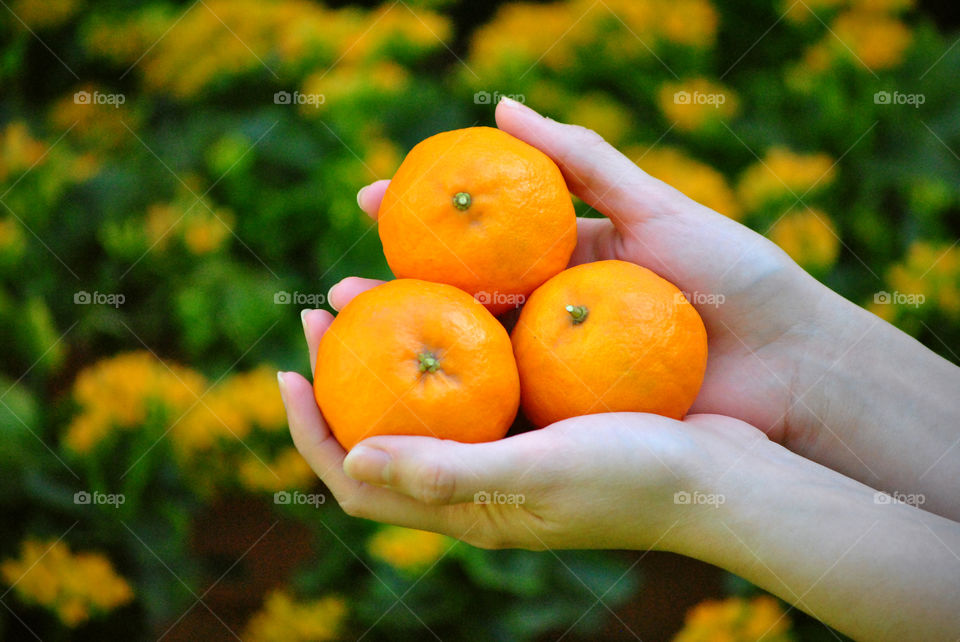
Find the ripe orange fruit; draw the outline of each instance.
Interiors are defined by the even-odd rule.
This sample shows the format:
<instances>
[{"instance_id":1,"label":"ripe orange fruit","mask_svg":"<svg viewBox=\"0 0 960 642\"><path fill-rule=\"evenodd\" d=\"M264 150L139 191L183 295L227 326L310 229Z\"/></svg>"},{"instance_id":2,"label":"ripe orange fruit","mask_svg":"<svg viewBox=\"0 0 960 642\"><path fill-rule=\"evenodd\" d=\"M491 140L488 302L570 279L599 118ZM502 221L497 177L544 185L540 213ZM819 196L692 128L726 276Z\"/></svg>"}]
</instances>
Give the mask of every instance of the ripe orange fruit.
<instances>
[{"instance_id":1,"label":"ripe orange fruit","mask_svg":"<svg viewBox=\"0 0 960 642\"><path fill-rule=\"evenodd\" d=\"M625 261L608 260L576 266L555 276L535 291L526 303L511 336L520 375L522 407L530 420L539 427L570 417L603 412L639 411L681 419L695 400L704 376L707 358L707 335L699 314L675 286L647 269Z\"/></svg>"},{"instance_id":2,"label":"ripe orange fruit","mask_svg":"<svg viewBox=\"0 0 960 642\"><path fill-rule=\"evenodd\" d=\"M565 268L576 244L576 224L574 208L562 174L554 162L541 151L495 128L475 127L439 133L417 144L406 156L387 189L378 212L379 232L388 264L398 278L416 278L454 285L471 294L496 315L520 304L536 287Z\"/></svg>"},{"instance_id":3,"label":"ripe orange fruit","mask_svg":"<svg viewBox=\"0 0 960 642\"><path fill-rule=\"evenodd\" d=\"M348 450L366 437L390 434L431 436L465 442L483 442L504 437L519 407L519 380L509 337L503 326L468 294L452 286L410 279L401 279L385 283L358 295L338 313L319 344L314 389L316 400L336 439Z\"/></svg>"}]
</instances>

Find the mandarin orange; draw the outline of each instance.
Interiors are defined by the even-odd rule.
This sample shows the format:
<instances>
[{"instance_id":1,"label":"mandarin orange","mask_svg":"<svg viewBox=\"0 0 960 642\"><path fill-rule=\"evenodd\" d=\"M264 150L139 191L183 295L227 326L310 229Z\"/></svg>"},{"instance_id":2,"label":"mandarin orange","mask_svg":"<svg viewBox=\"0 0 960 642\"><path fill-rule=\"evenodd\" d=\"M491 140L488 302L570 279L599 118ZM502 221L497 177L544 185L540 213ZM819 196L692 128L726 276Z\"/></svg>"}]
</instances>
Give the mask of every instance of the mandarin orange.
<instances>
[{"instance_id":1,"label":"mandarin orange","mask_svg":"<svg viewBox=\"0 0 960 642\"><path fill-rule=\"evenodd\" d=\"M340 311L320 341L314 386L316 401L334 436L348 450L361 440L374 435L422 435L467 442L482 442L503 438L517 413L519 402L519 381L509 336L497 319L466 292L452 286L412 279L391 280L358 295Z\"/></svg>"},{"instance_id":2,"label":"mandarin orange","mask_svg":"<svg viewBox=\"0 0 960 642\"><path fill-rule=\"evenodd\" d=\"M535 290L523 309L511 336L521 381L521 405L529 420L541 427L569 417L606 412L633 411L654 413L677 419L682 419L696 398L705 373L707 358L707 336L701 317L676 286L647 269L625 261L608 260L580 265L563 271Z\"/></svg>"},{"instance_id":3,"label":"mandarin orange","mask_svg":"<svg viewBox=\"0 0 960 642\"><path fill-rule=\"evenodd\" d=\"M496 315L520 304L536 287L566 267L576 243L576 219L572 201L560 169L545 153L499 130L487 127L475 127L440 133L422 141L409 152L387 188L378 212L379 232L387 261L397 278L415 278L455 285L474 296Z\"/></svg>"}]
</instances>

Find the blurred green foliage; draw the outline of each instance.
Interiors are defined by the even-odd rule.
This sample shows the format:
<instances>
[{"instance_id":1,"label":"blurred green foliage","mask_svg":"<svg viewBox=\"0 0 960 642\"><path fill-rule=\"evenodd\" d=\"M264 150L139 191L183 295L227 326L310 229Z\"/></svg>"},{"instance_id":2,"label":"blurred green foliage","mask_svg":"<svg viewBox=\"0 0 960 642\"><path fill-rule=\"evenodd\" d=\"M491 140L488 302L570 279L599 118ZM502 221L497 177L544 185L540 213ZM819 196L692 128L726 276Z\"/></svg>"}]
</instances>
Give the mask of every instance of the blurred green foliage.
<instances>
[{"instance_id":1,"label":"blurred green foliage","mask_svg":"<svg viewBox=\"0 0 960 642\"><path fill-rule=\"evenodd\" d=\"M265 517L305 528L308 554L290 571L250 588L253 602L238 602L239 626L255 639L346 636L390 639L431 629L444 639L527 639L570 628L586 635L610 614L596 600L614 609L636 592L639 574L613 553L483 552L423 533L403 534L344 516L330 499L319 506L271 501L273 492L325 493L290 446L269 367L306 371L298 309L323 305L326 289L347 275L390 278L374 226L356 207L358 187L391 175L410 146L438 131L491 122L497 96L512 95L550 116L594 128L652 174L775 240L815 277L909 332L953 362L960 333L960 161L959 49L906 0L810 0L802 2L663 0L474 5L453 0L329 6L305 0L169 2L11 0L0 25L0 450L1 560L17 559L24 541L62 541L99 556L132 586L133 600L107 608L64 581L62 593L44 598L14 576L0 615L0 637L26 636L24 625L44 638L157 637L202 596L261 534L197 533L198 516L238 497L252 497ZM208 541L233 537L244 543L217 571ZM123 505L75 503L77 492L124 494ZM50 569L52 576L85 574L70 566ZM806 625L803 639L824 633ZM580 215L598 215L578 202Z\"/></svg>"}]
</instances>

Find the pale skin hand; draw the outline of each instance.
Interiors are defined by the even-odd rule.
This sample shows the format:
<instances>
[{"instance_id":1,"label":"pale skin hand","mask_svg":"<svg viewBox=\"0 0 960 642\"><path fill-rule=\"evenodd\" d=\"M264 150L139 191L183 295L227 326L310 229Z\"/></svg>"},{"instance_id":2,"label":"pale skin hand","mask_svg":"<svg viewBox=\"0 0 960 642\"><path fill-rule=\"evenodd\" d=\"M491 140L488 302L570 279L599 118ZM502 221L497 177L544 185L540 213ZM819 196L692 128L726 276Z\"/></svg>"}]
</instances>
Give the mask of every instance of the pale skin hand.
<instances>
[{"instance_id":1,"label":"pale skin hand","mask_svg":"<svg viewBox=\"0 0 960 642\"><path fill-rule=\"evenodd\" d=\"M709 361L704 384L691 412L720 414L742 420L794 451L877 489L926 495L925 509L960 520L960 370L897 329L846 300L813 279L773 243L749 229L693 201L671 187L650 177L591 130L555 122L518 103L502 100L496 111L498 127L544 151L559 165L571 190L607 219L579 219L578 242L571 264L614 258L649 267L692 295L723 295L723 304L697 306L709 332ZM337 308L356 293L379 282L352 278L339 283L331 292L331 303ZM357 197L361 208L374 218L389 180L366 186Z\"/></svg>"},{"instance_id":2,"label":"pale skin hand","mask_svg":"<svg viewBox=\"0 0 960 642\"><path fill-rule=\"evenodd\" d=\"M926 579L942 590L916 606L880 616L864 602L854 608L839 601L834 582L818 581L840 532L853 531L872 519L883 537L865 536L835 567L844 571L843 590L876 588L876 573L902 573L894 546L916 540L919 521L912 525L873 504L852 512L846 502L861 502L869 489L789 453L766 436L839 469L863 473L863 456L882 481L914 479L930 450L947 451L955 424L926 430L912 457L888 457L895 449L885 439L905 427L877 422L888 400L879 398L862 425L852 422L843 436L824 428L817 415L846 417L819 380L834 362L873 356L850 330L869 322L883 329L879 339L915 361L890 370L922 373L932 368L947 384L914 382L905 389L931 397L956 379L955 371L907 338L823 288L762 237L701 206L646 175L589 131L552 122L516 104L500 103L497 114L499 127L541 148L559 164L572 190L610 220L582 220L574 263L611 257L648 265L689 292L724 294L725 304L700 309L710 333L710 362L704 388L690 416L682 422L636 413L607 414L574 419L495 443L470 445L418 437L373 437L354 449L349 458L326 428L306 380L292 372L279 375L294 442L348 513L381 521L443 532L484 547L563 548L658 548L692 555L733 570L854 636L880 637L902 626L937 637L960 626L943 600L958 588L942 577L960 543L955 523L909 508L934 524L937 540L911 565L913 582L901 575L882 592L883 599L907 601L928 591L917 588ZM923 489L943 513L955 509L957 458L945 455ZM727 493L731 498L721 511L675 504L674 491ZM303 317L312 362L330 314L309 310ZM480 491L525 495L523 506L477 506L471 500ZM376 281L349 278L330 292L335 309ZM357 200L368 213L375 214L387 182L381 181L362 190ZM782 519L798 501L789 492L793 481L808 483L802 521ZM856 438L864 453L849 455L837 444ZM842 367L835 385L858 390ZM939 419L952 410L945 395L933 413ZM868 384L883 387L882 369L874 368ZM730 546L730 529L741 535L743 547ZM389 457L386 478L376 464Z\"/></svg>"}]
</instances>

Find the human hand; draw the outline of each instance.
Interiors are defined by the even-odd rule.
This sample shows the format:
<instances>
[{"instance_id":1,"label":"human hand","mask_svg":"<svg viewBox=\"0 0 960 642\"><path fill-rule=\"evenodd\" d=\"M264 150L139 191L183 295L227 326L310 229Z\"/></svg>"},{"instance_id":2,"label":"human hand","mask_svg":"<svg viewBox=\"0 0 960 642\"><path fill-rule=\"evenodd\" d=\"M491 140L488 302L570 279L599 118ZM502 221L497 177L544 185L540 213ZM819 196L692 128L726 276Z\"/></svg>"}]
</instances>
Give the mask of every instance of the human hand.
<instances>
[{"instance_id":1,"label":"human hand","mask_svg":"<svg viewBox=\"0 0 960 642\"><path fill-rule=\"evenodd\" d=\"M331 434L315 402L311 384L299 374L287 372L279 375L292 436L298 449L348 514L398 525L441 532L483 548L594 548L671 549L689 521L681 519L690 507L674 502L677 491L709 493L710 484L735 464L744 451L758 439L766 441L762 433L738 420L712 415L691 415L683 422L645 413L609 413L575 418L495 442L474 444L412 436L379 436L366 439L347 454ZM333 318L325 311L311 310L304 313L304 328L313 364L321 337ZM474 503L481 493L508 503Z\"/></svg>"},{"instance_id":2,"label":"human hand","mask_svg":"<svg viewBox=\"0 0 960 642\"><path fill-rule=\"evenodd\" d=\"M502 100L496 109L498 127L542 150L559 165L572 192L607 218L578 218L578 244L570 264L606 259L622 259L650 268L689 293L705 323L710 343L706 377L691 412L727 415L759 428L775 441L796 452L878 488L927 494L929 508L947 515L960 515L960 501L953 489L960 466L960 449L954 447L960 410L951 400L960 381L960 371L903 333L828 289L806 273L772 242L748 228L693 201L666 184L651 177L590 130L553 121L514 101ZM367 185L358 195L359 206L375 219L388 180ZM369 287L371 280L348 278L331 289L330 302L338 310L359 288ZM905 453L902 444L909 440L913 448Z\"/></svg>"},{"instance_id":3,"label":"human hand","mask_svg":"<svg viewBox=\"0 0 960 642\"><path fill-rule=\"evenodd\" d=\"M544 151L558 163L572 192L608 218L578 220L578 244L570 264L616 258L649 267L688 293L724 301L718 305L697 305L710 336L708 366L702 390L691 412L717 413L735 417L760 427L776 441L805 441L809 435L787 435L787 429L806 431L820 426L797 425L789 411L796 393L790 384L797 379L798 355L807 350L822 288L773 243L734 221L694 202L671 187L652 178L590 130L554 122L513 101L501 101L496 112L498 127ZM357 197L362 209L375 218L388 180L365 187ZM369 281L348 279L331 290L331 303L337 308Z\"/></svg>"},{"instance_id":4,"label":"human hand","mask_svg":"<svg viewBox=\"0 0 960 642\"><path fill-rule=\"evenodd\" d=\"M325 425L308 381L296 373L278 373L294 443L349 515L443 533L480 547L543 549L582 548L661 549L692 556L733 571L855 638L896 640L916 634L926 639L955 639L957 630L955 554L960 542L960 525L906 505L878 503L873 490L792 453L765 438L761 432L741 421L717 415L689 415L683 422L644 413L610 413L578 417L495 442L472 444L414 436L376 436L363 441L347 455ZM302 317L313 364L320 339L333 317L323 310L308 310ZM477 493L523 496L523 502L476 504ZM869 592L871 600L845 601L840 596ZM678 501L680 491L709 501Z\"/></svg>"}]
</instances>

